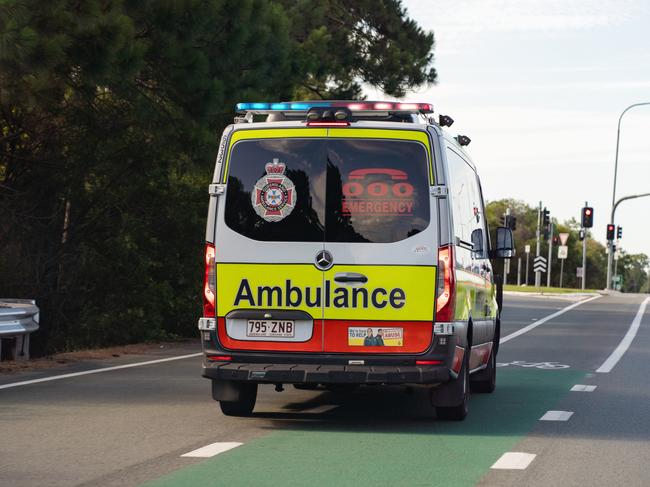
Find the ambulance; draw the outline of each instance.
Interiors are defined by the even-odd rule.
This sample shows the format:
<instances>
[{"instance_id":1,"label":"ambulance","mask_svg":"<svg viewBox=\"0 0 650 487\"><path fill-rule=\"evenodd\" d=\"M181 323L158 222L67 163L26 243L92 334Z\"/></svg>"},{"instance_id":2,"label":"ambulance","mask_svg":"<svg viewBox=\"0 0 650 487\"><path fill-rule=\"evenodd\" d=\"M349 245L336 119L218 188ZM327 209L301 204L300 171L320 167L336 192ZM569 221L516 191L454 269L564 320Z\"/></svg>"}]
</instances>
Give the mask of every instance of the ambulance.
<instances>
[{"instance_id":1,"label":"ambulance","mask_svg":"<svg viewBox=\"0 0 650 487\"><path fill-rule=\"evenodd\" d=\"M202 317L199 324L203 353L203 376L212 381L212 395L225 415L246 416L253 412L260 383L274 385L279 392L288 384L304 389L346 390L365 385L402 385L426 387L438 418L462 421L467 414L470 392L493 392L496 382L496 361L500 332L501 287L491 263L514 255L512 232L508 227L496 228L496 244L491 245L480 181L466 150L468 136L450 136L442 129L454 122L448 115L435 118L430 103L350 101L238 103L236 122L225 129L219 147L210 194L206 235Z\"/></svg>"}]
</instances>

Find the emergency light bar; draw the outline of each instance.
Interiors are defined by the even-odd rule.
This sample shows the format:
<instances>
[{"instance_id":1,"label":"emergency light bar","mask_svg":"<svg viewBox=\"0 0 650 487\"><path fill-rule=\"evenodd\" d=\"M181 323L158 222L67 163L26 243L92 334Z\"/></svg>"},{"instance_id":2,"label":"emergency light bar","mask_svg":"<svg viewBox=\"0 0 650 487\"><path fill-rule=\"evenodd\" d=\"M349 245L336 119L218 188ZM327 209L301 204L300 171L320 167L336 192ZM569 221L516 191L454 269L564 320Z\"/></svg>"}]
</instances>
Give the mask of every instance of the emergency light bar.
<instances>
[{"instance_id":1,"label":"emergency light bar","mask_svg":"<svg viewBox=\"0 0 650 487\"><path fill-rule=\"evenodd\" d=\"M391 102L368 101L306 101L302 102L273 102L237 103L236 108L238 113L254 112L258 113L281 112L296 111L303 112L308 111L312 108L346 108L353 112L358 111L404 112L427 113L433 113L433 106L427 103Z\"/></svg>"}]
</instances>

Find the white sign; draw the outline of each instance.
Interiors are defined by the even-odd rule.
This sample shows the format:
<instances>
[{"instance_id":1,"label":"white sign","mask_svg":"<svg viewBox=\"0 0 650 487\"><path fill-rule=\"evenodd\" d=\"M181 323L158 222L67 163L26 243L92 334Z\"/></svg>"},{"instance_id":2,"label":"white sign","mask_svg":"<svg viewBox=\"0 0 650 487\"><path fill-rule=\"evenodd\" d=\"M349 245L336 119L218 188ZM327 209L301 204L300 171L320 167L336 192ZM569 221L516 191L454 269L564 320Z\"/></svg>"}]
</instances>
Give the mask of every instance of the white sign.
<instances>
[{"instance_id":1,"label":"white sign","mask_svg":"<svg viewBox=\"0 0 650 487\"><path fill-rule=\"evenodd\" d=\"M583 268L581 267L577 267L576 270L576 276L580 278L581 277L583 277Z\"/></svg>"},{"instance_id":2,"label":"white sign","mask_svg":"<svg viewBox=\"0 0 650 487\"><path fill-rule=\"evenodd\" d=\"M565 246L568 240L569 234L567 233L559 233L559 237L562 245Z\"/></svg>"},{"instance_id":3,"label":"white sign","mask_svg":"<svg viewBox=\"0 0 650 487\"><path fill-rule=\"evenodd\" d=\"M530 245L525 245L525 252L526 254L530 253Z\"/></svg>"},{"instance_id":4,"label":"white sign","mask_svg":"<svg viewBox=\"0 0 650 487\"><path fill-rule=\"evenodd\" d=\"M566 259L568 256L568 246L564 245L562 245L558 247L558 259Z\"/></svg>"},{"instance_id":5,"label":"white sign","mask_svg":"<svg viewBox=\"0 0 650 487\"><path fill-rule=\"evenodd\" d=\"M534 272L546 272L546 260L547 259L542 256L537 256L536 258L535 256L533 268Z\"/></svg>"}]
</instances>

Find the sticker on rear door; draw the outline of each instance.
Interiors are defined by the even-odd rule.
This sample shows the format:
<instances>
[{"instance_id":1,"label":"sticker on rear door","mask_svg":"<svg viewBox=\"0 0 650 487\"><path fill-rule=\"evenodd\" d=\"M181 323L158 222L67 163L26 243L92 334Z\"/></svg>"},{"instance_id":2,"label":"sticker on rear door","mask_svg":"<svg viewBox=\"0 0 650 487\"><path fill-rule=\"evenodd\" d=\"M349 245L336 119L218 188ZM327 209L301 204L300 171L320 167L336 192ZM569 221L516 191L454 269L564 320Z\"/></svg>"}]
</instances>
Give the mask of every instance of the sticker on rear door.
<instances>
[{"instance_id":1,"label":"sticker on rear door","mask_svg":"<svg viewBox=\"0 0 650 487\"><path fill-rule=\"evenodd\" d=\"M348 327L348 346L395 346L399 347L403 346L403 328L354 327Z\"/></svg>"},{"instance_id":2,"label":"sticker on rear door","mask_svg":"<svg viewBox=\"0 0 650 487\"><path fill-rule=\"evenodd\" d=\"M291 213L295 206L297 196L294 183L288 177L284 175L286 165L276 158L271 162L266 164L265 169L267 174L259 179L255 184L254 189L251 193L251 199L253 207L256 212L260 217L269 222L277 222L282 220Z\"/></svg>"}]
</instances>

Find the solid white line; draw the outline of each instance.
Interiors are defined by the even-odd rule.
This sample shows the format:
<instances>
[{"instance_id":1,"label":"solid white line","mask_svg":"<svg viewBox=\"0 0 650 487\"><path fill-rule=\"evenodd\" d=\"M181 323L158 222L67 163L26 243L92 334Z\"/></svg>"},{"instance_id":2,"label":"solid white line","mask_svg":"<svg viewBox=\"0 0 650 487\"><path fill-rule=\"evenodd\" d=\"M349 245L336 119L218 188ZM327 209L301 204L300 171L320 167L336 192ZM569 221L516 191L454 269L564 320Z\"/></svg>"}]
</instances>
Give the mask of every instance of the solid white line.
<instances>
[{"instance_id":1,"label":"solid white line","mask_svg":"<svg viewBox=\"0 0 650 487\"><path fill-rule=\"evenodd\" d=\"M570 411L554 411L552 410L547 412L538 420L543 421L568 421L574 413Z\"/></svg>"},{"instance_id":2,"label":"solid white line","mask_svg":"<svg viewBox=\"0 0 650 487\"><path fill-rule=\"evenodd\" d=\"M575 384L570 390L570 391L583 392L592 392L598 387L594 385L589 385Z\"/></svg>"},{"instance_id":3,"label":"solid white line","mask_svg":"<svg viewBox=\"0 0 650 487\"><path fill-rule=\"evenodd\" d=\"M514 332L500 339L500 344L505 343L519 336L524 334L545 323L573 309L578 306L596 299L600 297L600 295L598 295L572 304L554 313L534 322L529 325Z\"/></svg>"},{"instance_id":4,"label":"solid white line","mask_svg":"<svg viewBox=\"0 0 650 487\"><path fill-rule=\"evenodd\" d=\"M205 458L209 458L242 445L242 443L236 442L215 442L217 443L210 444L187 453L180 456L182 457Z\"/></svg>"},{"instance_id":5,"label":"solid white line","mask_svg":"<svg viewBox=\"0 0 650 487\"><path fill-rule=\"evenodd\" d=\"M521 452L506 452L491 466L491 469L512 469L521 470L526 469L536 456L536 454L525 453Z\"/></svg>"},{"instance_id":6,"label":"solid white line","mask_svg":"<svg viewBox=\"0 0 650 487\"><path fill-rule=\"evenodd\" d=\"M596 371L598 373L609 373L616 365L628 349L636 335L645 312L647 303L650 301L650 297L647 297L642 303L626 334L613 352L606 360Z\"/></svg>"},{"instance_id":7,"label":"solid white line","mask_svg":"<svg viewBox=\"0 0 650 487\"><path fill-rule=\"evenodd\" d=\"M0 385L0 389L5 389L44 382L68 378L111 371L160 363L202 356L202 352L185 355L134 363L90 370L72 373L58 375L35 379Z\"/></svg>"}]
</instances>

